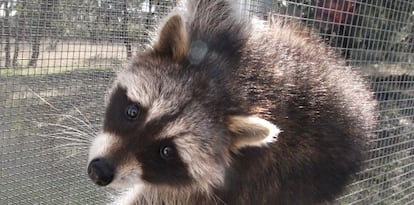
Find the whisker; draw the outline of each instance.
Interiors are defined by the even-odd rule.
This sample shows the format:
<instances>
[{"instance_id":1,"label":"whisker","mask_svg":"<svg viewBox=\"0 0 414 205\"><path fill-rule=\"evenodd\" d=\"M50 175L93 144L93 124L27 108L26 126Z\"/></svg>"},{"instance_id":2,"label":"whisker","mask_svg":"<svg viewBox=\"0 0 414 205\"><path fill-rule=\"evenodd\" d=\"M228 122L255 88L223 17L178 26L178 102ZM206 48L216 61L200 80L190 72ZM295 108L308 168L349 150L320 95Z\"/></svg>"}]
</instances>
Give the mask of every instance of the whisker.
<instances>
[{"instance_id":1,"label":"whisker","mask_svg":"<svg viewBox=\"0 0 414 205\"><path fill-rule=\"evenodd\" d=\"M61 111L59 109L54 106L45 99L31 89L32 88L27 87L27 88L30 92L41 100L52 108L57 111Z\"/></svg>"},{"instance_id":2,"label":"whisker","mask_svg":"<svg viewBox=\"0 0 414 205\"><path fill-rule=\"evenodd\" d=\"M49 148L44 150L41 150L40 153L48 152L53 151L57 149L68 148L75 148L73 147L81 149L82 148L88 148L89 145L85 143L81 143L77 142L78 143L70 143L59 145L52 147Z\"/></svg>"},{"instance_id":3,"label":"whisker","mask_svg":"<svg viewBox=\"0 0 414 205\"><path fill-rule=\"evenodd\" d=\"M72 105L72 106L78 114L79 113L84 119L85 120L81 120L81 119L71 115L67 114L60 114L61 116L65 116L72 119L70 120L74 123L73 119L75 119L85 125L91 132L92 130L93 135L98 131L96 130L95 130L92 124L88 119L76 106ZM60 111L60 109L59 109L54 106L44 98L34 91L29 87L26 88L34 95L49 106L50 107L56 111ZM52 114L44 114L47 115L54 115ZM55 115L59 116L58 114Z\"/></svg>"},{"instance_id":4,"label":"whisker","mask_svg":"<svg viewBox=\"0 0 414 205\"><path fill-rule=\"evenodd\" d=\"M72 141L79 142L83 142L88 143L91 141L82 137L84 136L80 135L71 135L73 136L80 137L82 138L77 138L63 137L65 136L72 133L62 132L58 132L60 133L43 134L39 134L39 136L44 137L49 137L55 139L62 139Z\"/></svg>"},{"instance_id":5,"label":"whisker","mask_svg":"<svg viewBox=\"0 0 414 205\"><path fill-rule=\"evenodd\" d=\"M93 125L89 119L75 106L73 104L72 106L79 114L80 115L83 117L85 121L82 121L90 125L90 129L96 133L98 131L94 129Z\"/></svg>"},{"instance_id":6,"label":"whisker","mask_svg":"<svg viewBox=\"0 0 414 205\"><path fill-rule=\"evenodd\" d=\"M49 136L51 137L59 135L68 135L76 137L85 141L86 142L90 142L91 140L95 135L95 133L88 132L77 129L76 128L60 124L43 122L35 121L31 121L37 123L37 126L42 127L44 127L48 125L50 126L54 126L59 128L57 132L50 133L44 134L39 134L39 136L47 137ZM69 137L68 140L70 139Z\"/></svg>"},{"instance_id":7,"label":"whisker","mask_svg":"<svg viewBox=\"0 0 414 205\"><path fill-rule=\"evenodd\" d=\"M61 116L68 119L72 122L78 125L84 125L87 130L85 130L85 132L88 131L88 135L89 134L94 137L97 132L98 131L94 130L92 126L81 119L76 117L72 115L66 114L45 114L45 116ZM79 121L82 124L78 124Z\"/></svg>"},{"instance_id":8,"label":"whisker","mask_svg":"<svg viewBox=\"0 0 414 205\"><path fill-rule=\"evenodd\" d=\"M53 126L61 128L68 130L69 130L79 133L87 133L83 131L75 128L73 127L68 126L60 124L54 123L43 123L49 126Z\"/></svg>"},{"instance_id":9,"label":"whisker","mask_svg":"<svg viewBox=\"0 0 414 205\"><path fill-rule=\"evenodd\" d=\"M73 157L80 154L81 153L74 153L72 154L71 154L67 156L63 157L65 158L60 159L52 164L52 165L56 165L60 163Z\"/></svg>"},{"instance_id":10,"label":"whisker","mask_svg":"<svg viewBox=\"0 0 414 205\"><path fill-rule=\"evenodd\" d=\"M84 154L88 149L90 145L91 139L97 134L97 130L92 123L82 112L77 106L71 105L73 108L67 113L62 113L61 114L62 110L58 108L48 101L48 100L32 90L31 88L27 87L28 92L29 91L36 97L51 108L56 114L52 113L52 114L45 113L44 116L49 116L48 122L52 120L57 119L54 123L45 122L41 122L31 119L25 119L29 122L35 123L40 128L44 128L54 132L50 133L41 133L36 136L47 138L59 140L66 140L61 143L51 144L49 145L54 147L48 147L40 151L40 153L58 152L60 150L74 149L78 150L74 152L65 156L54 163L52 165L58 164L75 156L80 154ZM76 113L78 113L80 117L78 117ZM48 127L53 125L53 128ZM49 117L54 116L55 118ZM69 124L71 125L64 125Z\"/></svg>"}]
</instances>

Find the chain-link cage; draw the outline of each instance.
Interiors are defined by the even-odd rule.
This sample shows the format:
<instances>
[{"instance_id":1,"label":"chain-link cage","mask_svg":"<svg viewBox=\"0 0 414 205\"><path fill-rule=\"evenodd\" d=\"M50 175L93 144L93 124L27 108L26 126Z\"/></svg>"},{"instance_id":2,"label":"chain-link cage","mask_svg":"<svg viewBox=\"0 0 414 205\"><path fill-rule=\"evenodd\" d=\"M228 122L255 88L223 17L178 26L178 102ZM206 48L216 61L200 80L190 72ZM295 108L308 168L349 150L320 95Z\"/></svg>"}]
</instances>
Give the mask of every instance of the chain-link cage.
<instances>
[{"instance_id":1,"label":"chain-link cage","mask_svg":"<svg viewBox=\"0 0 414 205\"><path fill-rule=\"evenodd\" d=\"M76 0L6 0L0 2L0 166L0 204L104 204L111 198L106 188L97 188L86 176L86 165L89 142L99 130L103 115L106 91L118 69L138 50L143 49L148 42L157 22L178 4L176 0ZM356 175L344 194L336 200L336 204L414 204L414 71L414 2L410 0L239 0L244 16L270 20L284 20L307 27L317 36L336 49L337 53L364 73L372 88L379 103L380 124L375 131L378 137L373 140L374 145L364 165L364 169Z\"/></svg>"}]
</instances>

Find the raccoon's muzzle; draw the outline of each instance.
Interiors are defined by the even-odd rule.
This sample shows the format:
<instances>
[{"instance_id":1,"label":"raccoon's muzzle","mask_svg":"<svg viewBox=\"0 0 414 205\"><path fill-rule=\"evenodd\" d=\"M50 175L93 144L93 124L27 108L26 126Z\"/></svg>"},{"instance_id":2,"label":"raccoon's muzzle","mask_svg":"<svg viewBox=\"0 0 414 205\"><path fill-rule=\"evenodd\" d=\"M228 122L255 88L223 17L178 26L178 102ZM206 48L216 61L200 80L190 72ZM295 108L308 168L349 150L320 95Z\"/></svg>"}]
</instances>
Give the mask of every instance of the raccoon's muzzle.
<instances>
[{"instance_id":1,"label":"raccoon's muzzle","mask_svg":"<svg viewBox=\"0 0 414 205\"><path fill-rule=\"evenodd\" d=\"M87 169L89 177L91 178L94 183L101 186L105 186L112 182L114 177L114 169L112 165L106 160L103 158L96 158L90 162Z\"/></svg>"}]
</instances>

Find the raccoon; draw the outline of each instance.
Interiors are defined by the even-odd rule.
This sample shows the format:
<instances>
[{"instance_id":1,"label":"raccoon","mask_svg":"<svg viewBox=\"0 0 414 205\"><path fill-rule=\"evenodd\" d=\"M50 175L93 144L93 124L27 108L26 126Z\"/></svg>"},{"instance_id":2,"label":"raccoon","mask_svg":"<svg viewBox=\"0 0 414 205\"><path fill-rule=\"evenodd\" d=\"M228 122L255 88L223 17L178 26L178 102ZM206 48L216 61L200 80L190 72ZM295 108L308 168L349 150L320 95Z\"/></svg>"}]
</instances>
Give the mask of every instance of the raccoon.
<instances>
[{"instance_id":1,"label":"raccoon","mask_svg":"<svg viewBox=\"0 0 414 205\"><path fill-rule=\"evenodd\" d=\"M102 130L93 141L90 149L87 173L95 184L126 191L113 203L118 204L203 204L207 205L220 204L240 205L247 204L329 204L341 192L354 173L359 170L376 120L376 104L362 77L340 59L324 44L287 26L252 23L242 18L229 0L189 0L184 5L184 11L171 13L161 25L152 46L134 56L126 68L118 73L109 94Z\"/></svg>"}]
</instances>

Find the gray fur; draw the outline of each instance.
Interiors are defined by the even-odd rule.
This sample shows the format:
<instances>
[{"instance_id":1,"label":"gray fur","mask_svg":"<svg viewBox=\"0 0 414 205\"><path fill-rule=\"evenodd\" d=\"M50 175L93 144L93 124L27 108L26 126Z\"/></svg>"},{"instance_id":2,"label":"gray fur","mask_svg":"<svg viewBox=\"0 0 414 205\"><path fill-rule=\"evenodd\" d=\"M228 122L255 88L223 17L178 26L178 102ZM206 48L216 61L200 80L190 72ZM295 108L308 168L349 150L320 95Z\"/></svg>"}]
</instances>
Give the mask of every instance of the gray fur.
<instances>
[{"instance_id":1,"label":"gray fur","mask_svg":"<svg viewBox=\"0 0 414 205\"><path fill-rule=\"evenodd\" d=\"M362 78L333 53L329 47L287 26L273 25L269 26L257 25L251 26L239 17L226 0L188 0L186 13L181 16L176 15L166 21L165 25L176 25L165 32L161 31L153 48L137 54L131 61L129 67L120 73L112 92L113 97L121 94L120 88L126 89L128 101L140 104L146 112L134 128L129 128L112 109L124 101L114 97L110 99L103 131L119 137L117 145L96 153L112 162L119 172L124 173L122 168L135 169L141 174L142 188L123 197L136 204L298 204L327 204L340 194L352 175L359 170L369 140L372 136L371 130L375 125L375 103ZM236 146L234 132L229 126L234 126L234 116L257 116L275 125L282 130L276 142L270 141L264 146ZM160 169L159 182L153 169L149 174L145 164L152 146L166 140L175 145L179 156L179 167L183 169L182 174L176 172L177 179L164 179L165 174ZM173 38L161 36L174 31ZM260 133L268 133L256 124ZM256 130L245 129L251 134Z\"/></svg>"}]
</instances>

